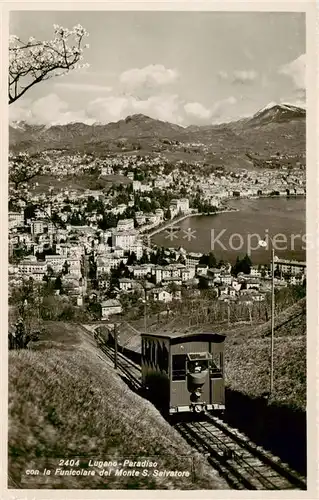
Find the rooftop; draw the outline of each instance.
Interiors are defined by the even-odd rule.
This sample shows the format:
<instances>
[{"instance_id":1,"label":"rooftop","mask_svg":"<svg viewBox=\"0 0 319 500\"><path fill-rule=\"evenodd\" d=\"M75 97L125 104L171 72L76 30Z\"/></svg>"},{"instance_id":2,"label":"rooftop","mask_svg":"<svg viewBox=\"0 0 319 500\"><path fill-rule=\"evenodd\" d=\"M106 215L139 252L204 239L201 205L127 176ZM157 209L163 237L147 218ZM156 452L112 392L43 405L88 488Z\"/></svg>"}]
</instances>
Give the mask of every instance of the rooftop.
<instances>
[{"instance_id":1,"label":"rooftop","mask_svg":"<svg viewBox=\"0 0 319 500\"><path fill-rule=\"evenodd\" d=\"M116 299L108 299L110 300L103 301L101 304L102 307L116 307L121 306L121 303Z\"/></svg>"},{"instance_id":2,"label":"rooftop","mask_svg":"<svg viewBox=\"0 0 319 500\"><path fill-rule=\"evenodd\" d=\"M220 334L212 332L184 333L180 331L162 331L164 332L159 332L155 334L147 333L141 333L142 337L144 336L156 338L158 337L172 339L176 342L177 340L198 341L217 342L221 342L225 339L225 335Z\"/></svg>"}]
</instances>

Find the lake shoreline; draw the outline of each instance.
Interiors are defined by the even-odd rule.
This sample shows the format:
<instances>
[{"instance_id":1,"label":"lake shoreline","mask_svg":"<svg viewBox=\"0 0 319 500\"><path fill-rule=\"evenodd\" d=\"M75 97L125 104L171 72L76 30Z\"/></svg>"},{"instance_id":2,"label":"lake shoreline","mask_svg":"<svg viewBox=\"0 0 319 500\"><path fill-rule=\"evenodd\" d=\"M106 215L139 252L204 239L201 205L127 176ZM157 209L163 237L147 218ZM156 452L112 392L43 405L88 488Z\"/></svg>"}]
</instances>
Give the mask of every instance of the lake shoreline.
<instances>
[{"instance_id":1,"label":"lake shoreline","mask_svg":"<svg viewBox=\"0 0 319 500\"><path fill-rule=\"evenodd\" d=\"M202 212L195 213L185 214L181 216L174 220L169 221L162 227L154 226L154 231L150 236L146 233L140 233L144 236L150 237L150 238L159 233L166 230L169 227L173 227L180 222L192 217L209 217L226 213L238 212L242 209L229 207L224 209L215 211L210 213L200 213ZM289 195L285 195L262 195L251 197L240 197L228 198L227 202L233 201L248 200L277 199L284 199L282 198L291 199L295 199L306 198L306 194L299 194Z\"/></svg>"},{"instance_id":2,"label":"lake shoreline","mask_svg":"<svg viewBox=\"0 0 319 500\"><path fill-rule=\"evenodd\" d=\"M304 197L261 197L257 199L238 199L229 204L230 206L211 214L187 214L174 221L170 221L169 227L160 228L152 239L152 247L176 248L183 247L187 252L204 253L215 252L217 258L235 261L237 256L244 256L251 247L254 255L253 261L257 263L265 263L265 252L254 248L257 235L261 239L267 234L271 237L282 234L287 243L285 247L278 245L278 257L299 260L305 260L305 251L302 237L305 233L305 217L306 213ZM168 230L174 226L174 233L170 234Z\"/></svg>"}]
</instances>

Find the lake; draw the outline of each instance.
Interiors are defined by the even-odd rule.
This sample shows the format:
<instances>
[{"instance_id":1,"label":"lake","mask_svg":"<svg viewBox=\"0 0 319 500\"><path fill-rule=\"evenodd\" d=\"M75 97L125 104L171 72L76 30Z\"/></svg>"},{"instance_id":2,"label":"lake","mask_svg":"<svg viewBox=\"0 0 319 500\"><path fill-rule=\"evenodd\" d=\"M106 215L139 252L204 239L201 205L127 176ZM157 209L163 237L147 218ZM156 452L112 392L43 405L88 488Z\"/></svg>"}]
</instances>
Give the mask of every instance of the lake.
<instances>
[{"instance_id":1,"label":"lake","mask_svg":"<svg viewBox=\"0 0 319 500\"><path fill-rule=\"evenodd\" d=\"M238 199L229 201L229 206L239 209L239 211L219 214L211 216L200 216L190 217L177 224L177 230L172 233L164 231L154 236L152 242L160 246L175 248L183 247L186 251L207 253L212 250L218 259L225 259L233 263L238 255L242 257L248 252L254 264L260 264L269 262L270 254L269 250L261 248L256 249L258 239L266 237L272 238L276 237L275 244L275 252L279 257L300 260L306 260L305 244L302 239L306 232L306 201L305 197L283 198Z\"/></svg>"}]
</instances>

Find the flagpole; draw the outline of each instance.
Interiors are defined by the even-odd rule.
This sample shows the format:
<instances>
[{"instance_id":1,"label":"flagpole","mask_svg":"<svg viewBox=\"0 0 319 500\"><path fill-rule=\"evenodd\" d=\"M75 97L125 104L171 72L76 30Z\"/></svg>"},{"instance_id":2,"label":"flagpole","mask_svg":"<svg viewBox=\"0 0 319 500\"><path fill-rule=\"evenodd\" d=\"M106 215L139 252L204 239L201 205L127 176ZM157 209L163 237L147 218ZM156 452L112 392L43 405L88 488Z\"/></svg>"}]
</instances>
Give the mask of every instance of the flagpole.
<instances>
[{"instance_id":1,"label":"flagpole","mask_svg":"<svg viewBox=\"0 0 319 500\"><path fill-rule=\"evenodd\" d=\"M275 304L275 295L274 290L275 292L274 281L274 249L271 240L271 250L272 272L272 283L271 306L271 341L270 370L270 394L271 396L273 392L274 358L274 326Z\"/></svg>"},{"instance_id":2,"label":"flagpole","mask_svg":"<svg viewBox=\"0 0 319 500\"><path fill-rule=\"evenodd\" d=\"M271 282L272 280L271 289L271 335L270 358L270 369L269 392L269 396L271 396L273 392L274 384L274 331L275 309L275 294L274 271L274 265L275 257L273 243L272 239L270 238L271 267ZM267 247L266 237L265 240L259 240L259 246L263 248Z\"/></svg>"}]
</instances>

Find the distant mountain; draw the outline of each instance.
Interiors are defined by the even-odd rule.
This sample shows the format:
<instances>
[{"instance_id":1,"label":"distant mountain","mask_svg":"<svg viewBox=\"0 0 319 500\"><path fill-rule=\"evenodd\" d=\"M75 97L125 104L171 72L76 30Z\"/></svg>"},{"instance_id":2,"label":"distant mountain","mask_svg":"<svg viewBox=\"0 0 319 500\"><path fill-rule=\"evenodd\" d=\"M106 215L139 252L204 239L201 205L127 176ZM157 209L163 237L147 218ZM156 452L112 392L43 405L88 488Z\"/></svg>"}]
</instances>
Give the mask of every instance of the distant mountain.
<instances>
[{"instance_id":1,"label":"distant mountain","mask_svg":"<svg viewBox=\"0 0 319 500\"><path fill-rule=\"evenodd\" d=\"M26 144L31 143L38 146L42 149L58 147L65 148L80 146L84 144L98 144L107 141L123 141L132 140L136 142L140 139L146 139L150 140L164 138L178 137L182 135L184 129L176 125L158 120L153 119L147 116L137 114L114 123L89 125L81 123L71 123L64 125L54 125L50 127L26 125L21 123L10 126L10 146L16 146L20 143Z\"/></svg>"},{"instance_id":2,"label":"distant mountain","mask_svg":"<svg viewBox=\"0 0 319 500\"><path fill-rule=\"evenodd\" d=\"M288 122L296 120L302 120L306 118L306 110L302 108L293 105L283 104L271 104L266 106L259 111L253 115L253 117L247 120L245 125L251 127L258 127L275 123L279 123Z\"/></svg>"},{"instance_id":3,"label":"distant mountain","mask_svg":"<svg viewBox=\"0 0 319 500\"><path fill-rule=\"evenodd\" d=\"M114 150L123 146L152 151L163 149L163 142L167 151L171 142L196 143L205 144L211 151L220 152L231 151L235 153L249 149L264 149L266 143L271 150L288 150L292 148L305 148L305 125L306 111L296 106L285 104L271 104L260 110L251 117L228 123L216 125L182 127L172 123L160 121L141 114L133 115L114 123L89 125L82 123L71 123L64 125L45 126L41 125L30 125L23 122L14 123L10 127L10 148L16 150L27 150L38 151L55 148L66 149Z\"/></svg>"}]
</instances>

